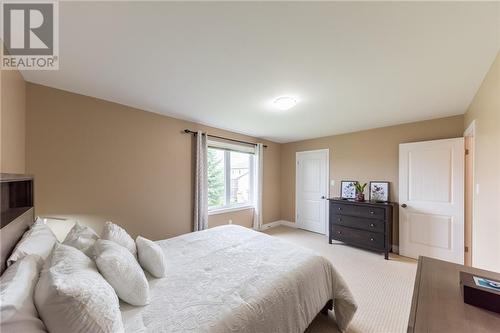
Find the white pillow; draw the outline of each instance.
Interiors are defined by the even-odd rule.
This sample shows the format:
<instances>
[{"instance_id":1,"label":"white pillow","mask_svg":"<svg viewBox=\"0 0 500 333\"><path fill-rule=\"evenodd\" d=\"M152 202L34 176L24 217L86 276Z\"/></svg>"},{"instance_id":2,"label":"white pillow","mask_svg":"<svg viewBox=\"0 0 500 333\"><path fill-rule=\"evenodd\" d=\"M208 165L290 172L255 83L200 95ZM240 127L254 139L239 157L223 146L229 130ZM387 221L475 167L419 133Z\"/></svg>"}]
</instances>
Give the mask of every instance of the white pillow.
<instances>
[{"instance_id":1,"label":"white pillow","mask_svg":"<svg viewBox=\"0 0 500 333\"><path fill-rule=\"evenodd\" d=\"M0 332L46 332L45 326L39 317L35 307L33 296L35 288L39 277L39 273L43 263L41 258L36 255L27 255L10 266L3 274L0 280Z\"/></svg>"},{"instance_id":2,"label":"white pillow","mask_svg":"<svg viewBox=\"0 0 500 333\"><path fill-rule=\"evenodd\" d=\"M136 239L136 244L138 252L138 258L139 262L143 269L147 270L150 274L157 278L162 278L166 276L166 261L163 250L159 245L152 241L142 237L138 236Z\"/></svg>"},{"instance_id":3,"label":"white pillow","mask_svg":"<svg viewBox=\"0 0 500 333\"><path fill-rule=\"evenodd\" d=\"M142 269L137 262L136 258L125 248L114 242L106 240L98 240L94 246L95 256L95 260L98 268L101 273L108 282L114 289L119 298L132 305L141 306L149 304L150 299L148 282Z\"/></svg>"},{"instance_id":4,"label":"white pillow","mask_svg":"<svg viewBox=\"0 0 500 333\"><path fill-rule=\"evenodd\" d=\"M77 221L69 232L63 242L63 244L76 248L80 250L90 257L93 255L93 247L95 243L100 237L91 228L87 226L82 226Z\"/></svg>"},{"instance_id":5,"label":"white pillow","mask_svg":"<svg viewBox=\"0 0 500 333\"><path fill-rule=\"evenodd\" d=\"M57 244L54 249L52 256L47 259L35 291L35 303L39 313L48 330L52 333L65 333L69 332L76 333L82 332L111 333L124 331L119 305L119 300L113 289L98 272L95 263L81 251L69 246Z\"/></svg>"},{"instance_id":6,"label":"white pillow","mask_svg":"<svg viewBox=\"0 0 500 333\"><path fill-rule=\"evenodd\" d=\"M127 233L125 229L109 221L105 223L101 238L105 240L109 240L114 242L124 247L130 251L137 258L137 252L136 245L134 241L131 236Z\"/></svg>"},{"instance_id":7,"label":"white pillow","mask_svg":"<svg viewBox=\"0 0 500 333\"><path fill-rule=\"evenodd\" d=\"M52 231L41 219L37 219L30 229L26 231L21 239L17 244L7 262L7 266L11 265L16 261L30 254L35 254L39 256L44 260L50 255L54 246L57 242L57 238Z\"/></svg>"}]
</instances>

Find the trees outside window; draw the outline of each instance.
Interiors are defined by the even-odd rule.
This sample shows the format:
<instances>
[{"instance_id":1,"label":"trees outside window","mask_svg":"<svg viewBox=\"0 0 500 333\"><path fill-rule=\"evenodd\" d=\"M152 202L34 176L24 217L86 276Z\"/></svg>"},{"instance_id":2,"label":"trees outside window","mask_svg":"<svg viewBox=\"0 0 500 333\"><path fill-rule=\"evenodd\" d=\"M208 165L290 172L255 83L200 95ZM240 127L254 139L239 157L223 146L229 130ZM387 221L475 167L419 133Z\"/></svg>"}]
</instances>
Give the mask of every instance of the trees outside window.
<instances>
[{"instance_id":1,"label":"trees outside window","mask_svg":"<svg viewBox=\"0 0 500 333\"><path fill-rule=\"evenodd\" d=\"M208 165L208 196L209 210L247 206L252 204L254 158L253 154L209 147L207 155Z\"/></svg>"}]
</instances>

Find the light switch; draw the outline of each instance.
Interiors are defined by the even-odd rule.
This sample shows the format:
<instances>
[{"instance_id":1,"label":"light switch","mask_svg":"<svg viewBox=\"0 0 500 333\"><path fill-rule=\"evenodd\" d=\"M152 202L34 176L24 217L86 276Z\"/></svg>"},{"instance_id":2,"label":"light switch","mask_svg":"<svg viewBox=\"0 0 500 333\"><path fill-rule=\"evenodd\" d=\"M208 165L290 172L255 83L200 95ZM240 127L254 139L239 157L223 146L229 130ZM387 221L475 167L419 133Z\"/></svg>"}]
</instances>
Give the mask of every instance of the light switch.
<instances>
[{"instance_id":1,"label":"light switch","mask_svg":"<svg viewBox=\"0 0 500 333\"><path fill-rule=\"evenodd\" d=\"M331 180L330 182L330 186L334 187L335 185L335 180Z\"/></svg>"}]
</instances>

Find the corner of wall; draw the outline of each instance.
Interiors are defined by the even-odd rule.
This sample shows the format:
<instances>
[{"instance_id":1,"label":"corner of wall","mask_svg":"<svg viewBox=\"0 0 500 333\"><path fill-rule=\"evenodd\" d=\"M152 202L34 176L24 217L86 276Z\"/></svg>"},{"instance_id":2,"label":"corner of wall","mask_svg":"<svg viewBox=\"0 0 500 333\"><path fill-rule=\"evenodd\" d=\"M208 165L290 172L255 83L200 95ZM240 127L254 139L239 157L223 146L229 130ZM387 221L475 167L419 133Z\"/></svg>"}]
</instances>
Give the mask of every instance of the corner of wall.
<instances>
[{"instance_id":1,"label":"corner of wall","mask_svg":"<svg viewBox=\"0 0 500 333\"><path fill-rule=\"evenodd\" d=\"M499 52L472 100L464 116L464 131L475 120L474 149L474 188L480 187L480 192L474 191L474 200L472 231L472 266L484 269L500 271L500 245L498 241L500 237L500 223L498 219L500 208L498 204L500 197L500 65L500 52Z\"/></svg>"}]
</instances>

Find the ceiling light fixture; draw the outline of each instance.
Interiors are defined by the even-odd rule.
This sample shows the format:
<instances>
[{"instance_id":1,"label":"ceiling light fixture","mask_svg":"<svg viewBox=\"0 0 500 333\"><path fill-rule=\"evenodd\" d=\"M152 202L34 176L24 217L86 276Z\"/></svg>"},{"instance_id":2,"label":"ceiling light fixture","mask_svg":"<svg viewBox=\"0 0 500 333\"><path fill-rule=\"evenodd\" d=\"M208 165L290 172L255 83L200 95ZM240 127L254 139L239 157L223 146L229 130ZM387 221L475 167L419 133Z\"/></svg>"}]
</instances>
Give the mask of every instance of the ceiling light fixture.
<instances>
[{"instance_id":1,"label":"ceiling light fixture","mask_svg":"<svg viewBox=\"0 0 500 333\"><path fill-rule=\"evenodd\" d=\"M273 101L273 103L274 107L280 110L287 110L293 107L297 104L297 100L295 98L287 96L282 96L277 98Z\"/></svg>"}]
</instances>

